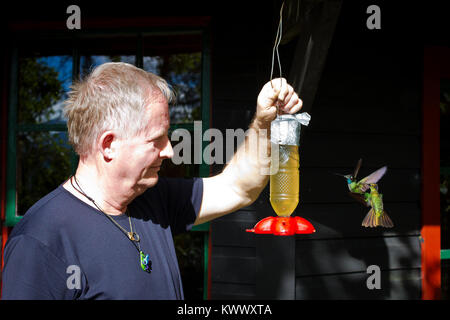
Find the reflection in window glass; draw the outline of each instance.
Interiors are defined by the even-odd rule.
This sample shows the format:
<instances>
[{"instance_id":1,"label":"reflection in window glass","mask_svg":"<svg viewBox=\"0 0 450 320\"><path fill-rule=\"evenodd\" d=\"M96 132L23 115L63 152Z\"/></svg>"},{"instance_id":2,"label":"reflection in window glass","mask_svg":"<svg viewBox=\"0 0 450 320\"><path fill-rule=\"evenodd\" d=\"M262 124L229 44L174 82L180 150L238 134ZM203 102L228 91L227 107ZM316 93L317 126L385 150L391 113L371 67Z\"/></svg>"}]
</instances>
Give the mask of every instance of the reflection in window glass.
<instances>
[{"instance_id":1,"label":"reflection in window glass","mask_svg":"<svg viewBox=\"0 0 450 320\"><path fill-rule=\"evenodd\" d=\"M72 152L68 141L66 132L41 132L33 131L18 134L17 139L17 162L16 169L17 215L23 215L35 202L54 189L71 175L71 160Z\"/></svg>"},{"instance_id":2,"label":"reflection in window glass","mask_svg":"<svg viewBox=\"0 0 450 320\"><path fill-rule=\"evenodd\" d=\"M173 88L177 96L177 101L170 109L171 124L192 122L195 120L201 120L201 52L195 52L193 53L182 53L168 54L161 56L145 56L143 63L144 70L157 74L166 80Z\"/></svg>"},{"instance_id":3,"label":"reflection in window glass","mask_svg":"<svg viewBox=\"0 0 450 320\"><path fill-rule=\"evenodd\" d=\"M72 82L72 67L73 69L72 57L67 55L60 56L22 57L19 60L18 115L18 123L32 124L53 123L60 123L65 121L63 114L63 103L66 98Z\"/></svg>"}]
</instances>

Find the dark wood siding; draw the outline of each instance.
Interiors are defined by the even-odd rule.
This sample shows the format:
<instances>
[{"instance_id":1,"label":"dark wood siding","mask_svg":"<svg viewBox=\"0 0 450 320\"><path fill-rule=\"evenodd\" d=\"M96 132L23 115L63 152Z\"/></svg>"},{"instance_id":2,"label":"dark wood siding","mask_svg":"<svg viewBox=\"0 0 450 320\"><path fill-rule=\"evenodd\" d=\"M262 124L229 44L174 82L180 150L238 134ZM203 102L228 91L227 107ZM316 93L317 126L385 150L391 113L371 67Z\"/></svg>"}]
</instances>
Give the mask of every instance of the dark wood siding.
<instances>
[{"instance_id":1,"label":"dark wood siding","mask_svg":"<svg viewBox=\"0 0 450 320\"><path fill-rule=\"evenodd\" d=\"M268 8L258 10L258 17L239 11L233 13L233 23L230 24L229 16L225 14L213 17L212 22L212 113L212 127L219 129L225 134L225 129L233 129L242 128L246 130L254 115L257 95L263 84L269 80L270 73L271 47L273 28L273 16L270 10L274 4L268 4ZM256 276L257 263L256 256L256 239L253 234L245 232L246 228L252 228L257 221L263 217L267 210L259 210L258 205L266 199L262 198L250 206L211 222L212 251L211 258L211 299L252 299L257 297L256 290L257 281ZM214 165L212 170L215 174L222 169L223 165Z\"/></svg>"},{"instance_id":2,"label":"dark wood siding","mask_svg":"<svg viewBox=\"0 0 450 320\"><path fill-rule=\"evenodd\" d=\"M421 299L421 223L420 190L421 143L420 122L423 57L421 45L415 45L410 37L398 38L397 34L369 33L365 28L365 20L354 30L349 30L356 20L347 15L355 13L344 5L317 89L313 105L308 106L312 119L309 127L303 129L301 141L300 203L294 214L309 219L318 231L312 235L300 235L284 240L275 237L256 235L244 232L262 218L274 214L270 206L267 187L252 206L212 222L212 272L211 299L241 299L264 298L287 299ZM251 118L259 88L267 79L267 74L261 71L270 64L271 36L266 37L259 45L245 33L233 33L233 28L226 33L215 33L213 56L213 126L220 128L246 128ZM359 158L363 158L363 164L359 174L360 179L386 164L389 170L379 183L380 191L384 195L385 208L396 226L391 229L367 229L360 225L368 210L348 197L345 180L332 173L351 173ZM381 270L381 289L369 290L366 285L369 265L378 265ZM233 55L223 47L233 37L247 40L241 43L238 52L233 51ZM265 30L261 21L253 21L253 27L245 28L249 33L255 28ZM294 47L285 46L279 49L287 56L292 55ZM253 51L257 45L259 52Z\"/></svg>"},{"instance_id":3,"label":"dark wood siding","mask_svg":"<svg viewBox=\"0 0 450 320\"><path fill-rule=\"evenodd\" d=\"M409 38L377 37L366 32L359 36L344 27L341 20L329 51L326 64L311 112L312 118L311 125L303 132L301 157L301 194L303 201L297 209L297 214L311 219L318 231L308 239L297 237L296 248L296 299L328 298L333 299L419 299L421 295L420 194L421 139L420 132L421 92L423 60L421 47L412 45ZM385 164L389 169L379 183L380 191L384 195L385 208L396 226L392 229L366 229L360 225L368 210L348 197L344 179L330 173L351 173L359 157L364 159L359 175L360 179ZM381 270L381 290L368 290L366 284L368 265L378 265ZM343 10L342 20L347 15Z\"/></svg>"}]
</instances>

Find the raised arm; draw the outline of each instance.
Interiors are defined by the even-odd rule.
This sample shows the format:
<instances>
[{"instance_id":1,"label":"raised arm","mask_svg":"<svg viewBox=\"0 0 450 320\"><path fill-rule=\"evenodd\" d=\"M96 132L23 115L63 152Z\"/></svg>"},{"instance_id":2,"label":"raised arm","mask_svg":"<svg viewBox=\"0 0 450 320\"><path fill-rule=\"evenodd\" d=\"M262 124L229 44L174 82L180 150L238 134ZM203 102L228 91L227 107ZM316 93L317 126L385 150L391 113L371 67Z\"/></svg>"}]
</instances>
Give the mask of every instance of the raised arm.
<instances>
[{"instance_id":1,"label":"raised arm","mask_svg":"<svg viewBox=\"0 0 450 320\"><path fill-rule=\"evenodd\" d=\"M279 78L265 84L258 96L255 116L250 126L244 141L221 173L215 176L203 179L204 186L202 205L195 224L200 224L247 206L254 202L268 182L270 162L270 123L277 116L277 105L279 112L292 114L298 112L302 106L302 102L289 84L283 78Z\"/></svg>"}]
</instances>

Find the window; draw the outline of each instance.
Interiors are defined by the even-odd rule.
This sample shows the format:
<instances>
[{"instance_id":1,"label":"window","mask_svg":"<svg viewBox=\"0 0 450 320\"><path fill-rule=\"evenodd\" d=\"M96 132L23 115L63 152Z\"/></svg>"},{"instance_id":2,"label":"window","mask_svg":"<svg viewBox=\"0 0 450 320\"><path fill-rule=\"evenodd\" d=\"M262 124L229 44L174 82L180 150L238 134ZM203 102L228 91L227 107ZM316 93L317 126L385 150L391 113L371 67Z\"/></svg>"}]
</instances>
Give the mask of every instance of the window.
<instances>
[{"instance_id":1,"label":"window","mask_svg":"<svg viewBox=\"0 0 450 320\"><path fill-rule=\"evenodd\" d=\"M11 226L16 224L32 204L56 187L70 175L76 163L76 157L67 141L66 125L62 113L62 105L72 82L73 72L73 62L72 51L67 40L56 39L51 42L47 39L25 39L14 47L12 54L9 106L8 134L7 173L7 188L6 225ZM67 48L63 50L55 48Z\"/></svg>"},{"instance_id":2,"label":"window","mask_svg":"<svg viewBox=\"0 0 450 320\"><path fill-rule=\"evenodd\" d=\"M177 103L170 106L171 132L177 128L183 128L193 132L194 121L201 121L203 131L209 128L209 55L207 31L200 28L186 30L144 30L126 32L107 30L93 33L83 32L62 36L58 32L36 35L32 31L18 33L12 50L8 116L7 190L6 195L6 226L14 226L34 203L59 185L76 170L78 159L68 142L66 122L63 113L63 104L73 80L88 74L94 67L109 61L124 61L160 75L171 84L177 95ZM186 298L206 298L206 290L209 224L193 227L195 231L175 238L175 242L184 284ZM182 177L209 176L210 169L205 163L175 165L168 159L161 170L161 175Z\"/></svg>"}]
</instances>

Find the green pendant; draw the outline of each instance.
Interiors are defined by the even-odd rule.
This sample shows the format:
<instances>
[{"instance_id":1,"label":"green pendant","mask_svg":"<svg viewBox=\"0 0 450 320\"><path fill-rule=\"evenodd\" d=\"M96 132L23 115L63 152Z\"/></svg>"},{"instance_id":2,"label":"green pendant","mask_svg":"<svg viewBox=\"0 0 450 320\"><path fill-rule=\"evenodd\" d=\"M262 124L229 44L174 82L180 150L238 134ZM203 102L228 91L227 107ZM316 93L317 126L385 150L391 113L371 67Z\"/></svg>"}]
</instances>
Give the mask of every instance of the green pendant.
<instances>
[{"instance_id":1,"label":"green pendant","mask_svg":"<svg viewBox=\"0 0 450 320\"><path fill-rule=\"evenodd\" d=\"M152 269L152 263L150 259L148 254L144 254L141 250L140 252L140 262L141 268L145 271L149 273L151 273Z\"/></svg>"}]
</instances>

